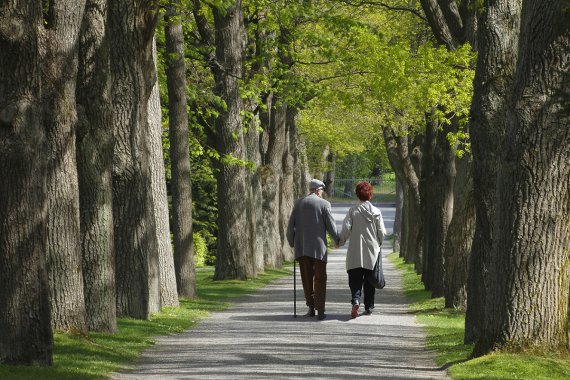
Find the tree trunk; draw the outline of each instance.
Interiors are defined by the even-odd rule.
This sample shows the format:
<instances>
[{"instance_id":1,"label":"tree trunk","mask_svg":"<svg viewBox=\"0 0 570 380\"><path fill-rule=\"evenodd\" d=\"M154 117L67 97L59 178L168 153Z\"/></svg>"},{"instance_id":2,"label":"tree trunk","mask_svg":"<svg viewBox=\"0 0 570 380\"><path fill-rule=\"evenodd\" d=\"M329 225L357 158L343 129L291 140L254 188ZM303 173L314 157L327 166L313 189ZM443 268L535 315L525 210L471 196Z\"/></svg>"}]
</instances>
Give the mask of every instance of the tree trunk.
<instances>
[{"instance_id":1,"label":"tree trunk","mask_svg":"<svg viewBox=\"0 0 570 380\"><path fill-rule=\"evenodd\" d=\"M282 214L281 213L281 202L284 176L282 168L284 156L287 145L287 127L286 123L287 105L275 105L277 102L277 98L273 97L269 106L269 113L266 119L268 123L266 127L267 145L267 149L264 155L263 163L264 165L261 172L262 187L263 191L264 255L266 267L273 268L277 268L282 266L282 240L280 230Z\"/></svg>"},{"instance_id":2,"label":"tree trunk","mask_svg":"<svg viewBox=\"0 0 570 380\"><path fill-rule=\"evenodd\" d=\"M160 306L176 307L179 305L172 246L170 235L169 209L166 185L166 178L164 160L164 154L162 146L162 114L156 64L156 41L153 40L152 46L155 78L153 88L149 99L148 110L149 133L147 141L148 146L146 150L150 156L151 187L154 221L156 227L155 231L158 244L160 286Z\"/></svg>"},{"instance_id":3,"label":"tree trunk","mask_svg":"<svg viewBox=\"0 0 570 380\"><path fill-rule=\"evenodd\" d=\"M414 263L414 267L418 275L422 274L424 258L422 241L423 235L423 226L421 206L417 204L416 197L413 193L415 192L410 190L408 192L408 199L404 201L408 203L406 215L405 216L405 220L407 232L407 262Z\"/></svg>"},{"instance_id":4,"label":"tree trunk","mask_svg":"<svg viewBox=\"0 0 570 380\"><path fill-rule=\"evenodd\" d=\"M330 148L327 144L322 150L319 159L318 165L315 170L315 171L311 177L323 180L324 180L325 176L325 174L328 170L328 158L330 154Z\"/></svg>"},{"instance_id":5,"label":"tree trunk","mask_svg":"<svg viewBox=\"0 0 570 380\"><path fill-rule=\"evenodd\" d=\"M116 311L115 270L113 242L112 191L112 162L114 141L111 108L109 65L109 45L106 37L107 0L87 0L81 32L79 51L79 66L76 92L78 113L77 134L77 159L80 199L80 215L82 262L87 323L89 330L105 332L115 332L117 328Z\"/></svg>"},{"instance_id":6,"label":"tree trunk","mask_svg":"<svg viewBox=\"0 0 570 380\"><path fill-rule=\"evenodd\" d=\"M422 277L422 281L426 290L433 290L432 278L435 274L431 274L430 270L434 265L433 261L435 260L432 241L436 234L437 226L435 219L437 204L435 199L437 195L437 182L439 179L434 174L435 159L435 154L437 142L437 127L436 123L427 121L425 135L422 149L423 157L421 170L423 175L423 181L420 181L420 185L419 189L421 198L423 201L421 209L421 216L424 225L423 236L423 244Z\"/></svg>"},{"instance_id":7,"label":"tree trunk","mask_svg":"<svg viewBox=\"0 0 570 380\"><path fill-rule=\"evenodd\" d=\"M174 241L174 257L177 289L180 296L191 298L196 297L196 288L194 254L192 230L193 225L192 214L192 185L190 160L189 135L186 90L186 68L184 48L184 37L182 28L181 15L175 11L180 6L179 1L170 1L169 6L169 14L165 20L165 31L167 62L167 76L169 107L169 128L171 169L172 217L172 226Z\"/></svg>"},{"instance_id":8,"label":"tree trunk","mask_svg":"<svg viewBox=\"0 0 570 380\"><path fill-rule=\"evenodd\" d=\"M475 212L473 198L473 184L471 172L471 162L470 157L465 156L457 161L457 177L454 188L454 208L453 217L447 231L447 235L444 254L444 262L445 306L448 308L465 309L467 304L467 293L466 288L468 271L469 257L473 241L475 226Z\"/></svg>"},{"instance_id":9,"label":"tree trunk","mask_svg":"<svg viewBox=\"0 0 570 380\"><path fill-rule=\"evenodd\" d=\"M215 28L216 60L220 67L213 68L216 85L214 91L225 103L225 107L219 110L219 114L216 120L217 148L221 156L217 178L218 192L218 242L216 266L214 278L219 280L224 279L246 279L254 276L250 247L246 204L243 200L248 188L246 168L233 160L246 160L246 151L241 116L243 105L239 92L239 79L243 74L243 63L246 39L242 13L241 0L237 0L223 12L217 8L213 8Z\"/></svg>"},{"instance_id":10,"label":"tree trunk","mask_svg":"<svg viewBox=\"0 0 570 380\"><path fill-rule=\"evenodd\" d=\"M402 223L402 218L404 202L404 192L402 184L401 186L401 182L397 177L396 182L396 192L395 211L395 215L393 229L393 240L394 238L393 247L393 252L401 252Z\"/></svg>"},{"instance_id":11,"label":"tree trunk","mask_svg":"<svg viewBox=\"0 0 570 380\"><path fill-rule=\"evenodd\" d=\"M419 150L418 141L412 142L415 145L410 154L409 149L408 137L397 137L389 126L383 129L384 140L390 164L405 187L404 212L402 221L406 237L405 243L404 256L405 261L415 263L416 271L422 273L422 252L423 222L421 210L420 184L421 170L420 169L422 158L421 152Z\"/></svg>"},{"instance_id":12,"label":"tree trunk","mask_svg":"<svg viewBox=\"0 0 570 380\"><path fill-rule=\"evenodd\" d=\"M406 181L402 179L398 178L398 174L396 174L398 181L402 186L402 206L400 220L400 244L399 257L403 258L406 263L413 263L413 256L409 255L410 248L408 247L409 237L409 232L408 223L409 217L408 215L410 202L408 200L409 196L409 187Z\"/></svg>"},{"instance_id":13,"label":"tree trunk","mask_svg":"<svg viewBox=\"0 0 570 380\"><path fill-rule=\"evenodd\" d=\"M520 1L509 0L504 2L492 2L484 5L485 9L478 22L478 45L479 49L474 82L474 91L470 114L471 118L470 133L473 156L473 176L476 217L475 233L470 260L467 289L468 299L465 327L465 343L474 343L483 328L486 302L486 277L493 241L493 228L495 221L495 197L499 148L505 132L507 119L506 110L517 58L517 51L521 5Z\"/></svg>"},{"instance_id":14,"label":"tree trunk","mask_svg":"<svg viewBox=\"0 0 570 380\"><path fill-rule=\"evenodd\" d=\"M250 185L247 194L247 216L249 225L250 241L250 250L252 257L253 268L255 277L258 273L263 273L265 267L264 262L264 236L263 232L264 224L263 211L261 205L263 204L261 174L258 170L261 166L260 137L259 131L253 127L249 127L245 136L248 161L252 163L254 168L248 172L248 178L247 180Z\"/></svg>"},{"instance_id":15,"label":"tree trunk","mask_svg":"<svg viewBox=\"0 0 570 380\"><path fill-rule=\"evenodd\" d=\"M77 120L75 93L77 74L79 37L86 0L80 1L67 0L60 2L49 2L41 49L42 55L42 102L43 122L46 126L49 155L47 161L48 216L47 249L52 325L54 329L77 332L87 334L86 313L83 286L80 236L79 193L76 154L76 141L75 128Z\"/></svg>"},{"instance_id":16,"label":"tree trunk","mask_svg":"<svg viewBox=\"0 0 570 380\"><path fill-rule=\"evenodd\" d=\"M570 113L561 103L570 96L567 84L570 73L568 54L570 50L570 25L563 1L553 0L539 3L523 1L518 60L510 104L515 106L508 111L507 133L501 148L497 184L496 221L488 281L487 312L485 316L485 327L474 349L475 356L493 349L556 351L568 352L569 344L567 329L568 317L568 293L570 282L570 170L570 129Z\"/></svg>"},{"instance_id":17,"label":"tree trunk","mask_svg":"<svg viewBox=\"0 0 570 380\"><path fill-rule=\"evenodd\" d=\"M324 176L323 181L325 184L325 191L328 197L332 196L334 192L334 187L336 168L336 156L334 152L330 152L326 159L327 163L327 170Z\"/></svg>"},{"instance_id":18,"label":"tree trunk","mask_svg":"<svg viewBox=\"0 0 570 380\"><path fill-rule=\"evenodd\" d=\"M152 41L157 12L152 1L117 0L110 2L111 74L113 79L112 96L114 100L113 115L113 122L115 129L115 139L113 171L113 202L114 238L116 258L117 314L142 319L148 319L151 313L160 310L160 290L158 246L153 210L152 187L147 138L149 134L148 103L151 91L156 79L152 54Z\"/></svg>"},{"instance_id":19,"label":"tree trunk","mask_svg":"<svg viewBox=\"0 0 570 380\"><path fill-rule=\"evenodd\" d=\"M48 288L48 279L46 263L47 206L46 169L45 163L47 159L45 129L41 122L40 101L41 82L38 32L42 25L42 10L39 2L28 2L4 1L0 7L0 81L0 162L0 237L0 328L0 363L51 365L53 345Z\"/></svg>"},{"instance_id":20,"label":"tree trunk","mask_svg":"<svg viewBox=\"0 0 570 380\"><path fill-rule=\"evenodd\" d=\"M286 130L285 149L282 158L282 179L280 191L280 219L281 253L284 260L294 260L294 252L287 242L286 235L287 225L295 200L308 193L308 185L310 178L308 163L305 146L301 139L295 122L298 112L297 108L288 105L286 116Z\"/></svg>"},{"instance_id":21,"label":"tree trunk","mask_svg":"<svg viewBox=\"0 0 570 380\"><path fill-rule=\"evenodd\" d=\"M455 156L446 135L453 130L457 120L452 120L451 125L444 125L441 130L432 122L428 123L433 127L427 128L428 132L433 128L433 150L424 152L424 158L430 157L430 160L424 159L432 165L424 175L426 181L425 185L427 189L424 201L425 206L424 211L424 270L423 275L425 288L432 291L432 298L444 296L444 255L447 233L453 214L453 189L455 181ZM431 140L426 137L426 141Z\"/></svg>"},{"instance_id":22,"label":"tree trunk","mask_svg":"<svg viewBox=\"0 0 570 380\"><path fill-rule=\"evenodd\" d=\"M289 105L287 115L287 142L288 140L287 150L285 154L291 157L293 168L293 179L292 177L293 193L283 185L282 192L287 191L290 197L289 196L291 208L293 205L294 200L307 194L308 190L308 185L311 178L309 170L308 161L305 144L301 138L295 121L298 114L298 109ZM286 223L288 222L289 214L286 217Z\"/></svg>"}]
</instances>

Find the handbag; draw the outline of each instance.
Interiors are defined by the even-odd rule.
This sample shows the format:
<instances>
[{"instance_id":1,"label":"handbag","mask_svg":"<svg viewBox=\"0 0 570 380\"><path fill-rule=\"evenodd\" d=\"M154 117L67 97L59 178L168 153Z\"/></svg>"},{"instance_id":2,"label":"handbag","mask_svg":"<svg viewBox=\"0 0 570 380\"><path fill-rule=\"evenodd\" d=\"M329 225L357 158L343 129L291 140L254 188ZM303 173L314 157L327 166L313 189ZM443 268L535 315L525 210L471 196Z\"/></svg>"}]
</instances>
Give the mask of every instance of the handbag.
<instances>
[{"instance_id":1,"label":"handbag","mask_svg":"<svg viewBox=\"0 0 570 380\"><path fill-rule=\"evenodd\" d=\"M385 280L382 268L382 257L381 252L379 252L377 260L373 269L367 276L367 280L373 287L377 289L381 289L385 287Z\"/></svg>"}]
</instances>

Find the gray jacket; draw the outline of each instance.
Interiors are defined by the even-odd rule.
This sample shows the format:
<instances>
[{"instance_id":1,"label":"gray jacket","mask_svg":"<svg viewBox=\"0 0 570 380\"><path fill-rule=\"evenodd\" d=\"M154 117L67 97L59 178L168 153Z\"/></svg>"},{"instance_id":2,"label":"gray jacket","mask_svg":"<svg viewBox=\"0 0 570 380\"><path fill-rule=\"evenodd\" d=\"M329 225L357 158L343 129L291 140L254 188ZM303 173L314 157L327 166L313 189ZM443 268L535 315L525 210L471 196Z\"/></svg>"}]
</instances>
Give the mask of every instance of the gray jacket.
<instances>
[{"instance_id":1,"label":"gray jacket","mask_svg":"<svg viewBox=\"0 0 570 380\"><path fill-rule=\"evenodd\" d=\"M286 236L290 246L295 248L295 260L302 256L308 256L326 262L327 260L327 250L326 231L330 234L334 242L338 244L339 238L335 222L331 212L331 206L329 202L319 197L316 194L312 193L295 202L291 216L289 220Z\"/></svg>"},{"instance_id":2,"label":"gray jacket","mask_svg":"<svg viewBox=\"0 0 570 380\"><path fill-rule=\"evenodd\" d=\"M379 209L373 206L370 202L366 201L352 207L348 212L343 222L340 238L340 245L344 245L345 241L350 238L346 259L346 270L357 268L373 269L377 259L386 231L381 213Z\"/></svg>"}]
</instances>

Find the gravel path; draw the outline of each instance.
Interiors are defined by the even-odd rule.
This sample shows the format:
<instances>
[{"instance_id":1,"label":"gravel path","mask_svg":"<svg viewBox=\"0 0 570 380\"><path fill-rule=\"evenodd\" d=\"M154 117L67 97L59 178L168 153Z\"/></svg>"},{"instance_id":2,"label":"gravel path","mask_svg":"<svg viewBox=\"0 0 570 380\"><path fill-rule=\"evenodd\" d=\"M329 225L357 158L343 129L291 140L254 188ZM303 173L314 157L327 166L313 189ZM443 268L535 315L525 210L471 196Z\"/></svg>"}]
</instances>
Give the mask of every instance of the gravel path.
<instances>
[{"instance_id":1,"label":"gravel path","mask_svg":"<svg viewBox=\"0 0 570 380\"><path fill-rule=\"evenodd\" d=\"M445 379L447 373L434 364L433 353L424 348L425 333L407 310L407 302L401 291L400 277L390 262L383 262L387 285L385 289L377 291L375 312L369 316L362 315L355 319L350 318L350 295L344 263L346 247L335 250L329 255L326 310L328 318L324 321L302 316L306 311L297 268L297 318L293 318L293 276L277 281L254 294L237 301L226 311L213 314L192 329L178 335L159 338L157 344L146 351L138 362L130 369L112 375L113 379L300 379L310 378L331 379L346 379L354 377L361 379ZM393 221L394 207L381 207L390 234ZM340 205L332 208L339 224L349 207ZM390 251L385 247L383 255Z\"/></svg>"}]
</instances>

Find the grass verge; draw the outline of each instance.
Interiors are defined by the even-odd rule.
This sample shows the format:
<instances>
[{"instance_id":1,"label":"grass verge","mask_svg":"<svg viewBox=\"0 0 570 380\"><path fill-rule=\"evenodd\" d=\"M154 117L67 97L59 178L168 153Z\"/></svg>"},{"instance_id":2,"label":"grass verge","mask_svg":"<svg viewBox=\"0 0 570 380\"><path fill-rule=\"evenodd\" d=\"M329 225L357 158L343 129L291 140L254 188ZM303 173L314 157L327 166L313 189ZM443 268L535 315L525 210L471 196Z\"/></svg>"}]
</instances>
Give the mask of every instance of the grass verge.
<instances>
[{"instance_id":1,"label":"grass verge","mask_svg":"<svg viewBox=\"0 0 570 380\"><path fill-rule=\"evenodd\" d=\"M444 309L444 298L431 299L431 293L425 290L420 278L415 272L412 264L407 264L395 254L390 254L389 258L402 273L405 292L411 302L410 309L416 316L419 322L425 326L427 333L427 346L437 352L436 359L437 365L448 367L448 374L454 379L544 379L555 380L570 379L570 358L561 356L556 354L539 356L530 354L494 353L475 359L468 359L474 346L463 344L464 323L465 319L464 312L451 309Z\"/></svg>"},{"instance_id":2,"label":"grass verge","mask_svg":"<svg viewBox=\"0 0 570 380\"><path fill-rule=\"evenodd\" d=\"M197 300L181 300L179 308L165 308L162 312L154 314L149 321L120 318L118 322L118 334L90 333L88 337L59 333L54 333L54 342L53 367L37 367L0 365L0 379L41 379L50 380L75 379L94 379L101 378L123 367L136 360L144 349L155 343L154 337L179 333L193 326L212 311L221 311L228 307L231 300L249 293L276 279L291 274L290 270L269 270L254 279L243 281L213 281L213 268L204 268L196 272L198 295Z\"/></svg>"}]
</instances>

